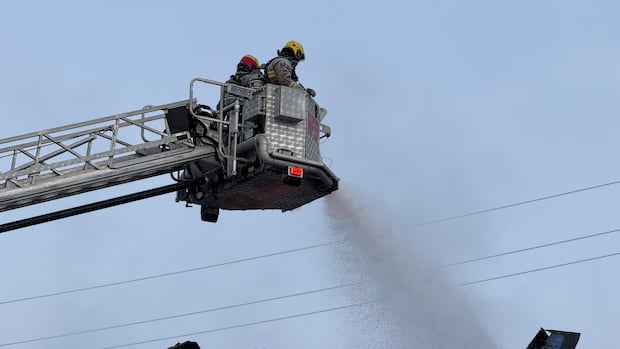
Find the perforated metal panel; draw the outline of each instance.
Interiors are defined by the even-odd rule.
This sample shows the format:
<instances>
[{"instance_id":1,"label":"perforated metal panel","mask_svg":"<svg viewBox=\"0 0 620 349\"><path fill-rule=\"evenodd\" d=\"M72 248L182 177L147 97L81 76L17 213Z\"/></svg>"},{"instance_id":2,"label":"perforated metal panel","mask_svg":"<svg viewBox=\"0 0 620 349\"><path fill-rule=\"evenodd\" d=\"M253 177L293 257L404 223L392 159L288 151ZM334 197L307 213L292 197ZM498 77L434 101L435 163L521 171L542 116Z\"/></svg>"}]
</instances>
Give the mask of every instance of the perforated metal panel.
<instances>
[{"instance_id":1,"label":"perforated metal panel","mask_svg":"<svg viewBox=\"0 0 620 349\"><path fill-rule=\"evenodd\" d=\"M305 118L298 122L289 122L282 119L275 119L279 114L280 107L284 104L301 103L301 106L289 107L289 111L301 108L305 105L299 98L286 98L292 94L286 93L282 96L282 91L291 90L295 90L284 86L266 85L266 101L265 134L269 142L268 152L273 152L285 150L291 152L293 156L300 158L305 158L305 143L306 123ZM306 94L302 89L297 91Z\"/></svg>"},{"instance_id":2,"label":"perforated metal panel","mask_svg":"<svg viewBox=\"0 0 620 349\"><path fill-rule=\"evenodd\" d=\"M268 152L274 152L279 151L293 155L294 157L322 162L319 147L320 120L318 115L320 108L316 102L309 96L305 90L283 86L268 84L243 105L244 120L256 121L258 116L265 116L264 131L269 143Z\"/></svg>"},{"instance_id":3,"label":"perforated metal panel","mask_svg":"<svg viewBox=\"0 0 620 349\"><path fill-rule=\"evenodd\" d=\"M265 107L264 103L265 97L265 93L259 93L244 103L242 110L244 120L247 121L256 122L258 115L265 115Z\"/></svg>"},{"instance_id":4,"label":"perforated metal panel","mask_svg":"<svg viewBox=\"0 0 620 349\"><path fill-rule=\"evenodd\" d=\"M306 141L306 159L313 160L318 162L322 162L319 146L320 134L320 123L318 113L319 108L313 99L308 98L308 108L306 124L307 124Z\"/></svg>"},{"instance_id":5,"label":"perforated metal panel","mask_svg":"<svg viewBox=\"0 0 620 349\"><path fill-rule=\"evenodd\" d=\"M296 123L306 119L307 111L307 92L304 90L296 88L290 88L282 86L276 89L276 105L274 118L279 121L282 121L290 123Z\"/></svg>"}]
</instances>

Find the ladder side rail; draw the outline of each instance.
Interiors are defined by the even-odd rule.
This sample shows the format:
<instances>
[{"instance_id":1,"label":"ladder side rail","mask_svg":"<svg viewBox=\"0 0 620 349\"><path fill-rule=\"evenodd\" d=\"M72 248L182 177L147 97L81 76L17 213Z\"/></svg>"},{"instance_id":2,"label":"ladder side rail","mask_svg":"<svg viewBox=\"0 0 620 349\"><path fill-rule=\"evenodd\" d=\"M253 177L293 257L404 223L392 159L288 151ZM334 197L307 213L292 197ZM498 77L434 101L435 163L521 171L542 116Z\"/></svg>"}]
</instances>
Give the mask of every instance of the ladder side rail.
<instances>
[{"instance_id":1,"label":"ladder side rail","mask_svg":"<svg viewBox=\"0 0 620 349\"><path fill-rule=\"evenodd\" d=\"M59 135L52 136L59 141L63 141L89 134L98 133L102 136L105 135L100 132L112 131L112 125L101 125L97 127ZM26 142L5 147L0 149L0 158L4 156L1 154L11 152L15 150L23 151L22 149L39 146L39 135L49 135L56 132L49 132L49 130L39 132L35 135L36 140ZM135 125L142 128L141 124L158 120L165 119L165 114L159 114L142 119L137 124L135 121L129 122L124 122L119 124L119 127L125 127L129 125ZM55 142L45 138L40 144L41 147L52 145ZM147 131L154 132L161 136L165 134L152 128L147 128ZM67 127L56 131L57 132L67 131L71 129ZM89 125L81 125L81 127L86 126L91 126ZM130 145L127 143L121 143L125 145ZM14 165L13 167L10 169L14 169ZM111 119L111 121L116 119Z\"/></svg>"},{"instance_id":2,"label":"ladder side rail","mask_svg":"<svg viewBox=\"0 0 620 349\"><path fill-rule=\"evenodd\" d=\"M87 143L95 139L96 137L92 136L85 139L79 140L68 146L63 145L61 144L57 144L62 148L66 149L59 149L53 152L43 156L39 158L39 162L35 161L35 156L24 150L20 150L23 154L33 159L33 161L21 165L13 168L12 167L11 171L20 171L35 165L38 163L42 163L48 160L65 152L67 147L70 148L75 148Z\"/></svg>"},{"instance_id":3,"label":"ladder side rail","mask_svg":"<svg viewBox=\"0 0 620 349\"><path fill-rule=\"evenodd\" d=\"M74 151L73 149L89 142L88 152L92 151L92 141L96 138L96 134L91 133L86 139L76 141L75 143L69 145L65 145L60 141L49 135L43 135L48 140L46 145L50 145L54 144L60 148L46 155L31 155L27 149L18 149L16 150L34 160L18 166L14 160L11 170L4 173L5 177L10 175L12 173L16 173L23 174L22 170L29 168L33 170L33 172L38 172L43 168L39 166L46 166L45 161L63 154L69 152L79 159L82 155ZM93 158L83 158L84 163ZM124 142L122 142L124 146L128 146L131 144ZM42 147L37 147L37 151L39 154ZM73 134L82 136L81 132ZM50 167L44 167L46 169L51 169ZM102 135L100 132L98 135Z\"/></svg>"},{"instance_id":4,"label":"ladder side rail","mask_svg":"<svg viewBox=\"0 0 620 349\"><path fill-rule=\"evenodd\" d=\"M92 141L99 137L112 141L112 138L104 133L111 127L105 126L58 136L52 136L48 134L44 134L45 139L41 142L41 146L37 147L39 142L35 141L12 146L0 150L0 154L11 152L13 153L11 167L6 173L10 173L34 166L38 163L42 163L52 158L60 155L68 151L78 158L80 155L72 149L88 143L87 156L92 153ZM40 156L37 163L36 156L31 154L28 148L34 147L38 150L54 145L60 148L51 152L46 155ZM20 153L34 160L17 166L17 154ZM61 142L83 136L87 137L77 141L69 145L65 145ZM131 146L131 144L118 139L115 141L125 146ZM85 166L90 165L97 168L95 164L85 160ZM165 115L159 115L150 119L152 120L161 119ZM7 155L1 156L0 157L9 156ZM125 123L124 126L129 124Z\"/></svg>"},{"instance_id":5,"label":"ladder side rail","mask_svg":"<svg viewBox=\"0 0 620 349\"><path fill-rule=\"evenodd\" d=\"M68 139L76 138L84 135L91 134L96 132L100 132L109 131L109 126L102 126L94 128L62 135L54 136L54 138L60 141L64 141ZM0 154L11 151L16 150L29 148L33 148L38 145L38 141L29 141L29 142L11 145L4 148L0 148ZM50 145L53 143L55 143L50 140L44 140L41 145L43 147ZM46 132L41 132L41 134L51 134Z\"/></svg>"},{"instance_id":6,"label":"ladder side rail","mask_svg":"<svg viewBox=\"0 0 620 349\"><path fill-rule=\"evenodd\" d=\"M13 151L13 160L11 165L12 169L0 175L0 179L7 179L30 174L35 174L39 173L43 170L52 170L57 167L61 167L83 162L86 169L89 161L106 156L113 158L115 155L131 151L160 145L167 142L173 142L178 140L176 136L162 136L167 134L144 124L147 122L165 119L165 114L160 114L136 121L127 118L125 114L116 115L113 120L117 126L100 126L96 128L57 136L52 136L48 134L39 133L37 136L38 141L26 143L26 146L37 145L37 152L40 154L34 156L35 160L22 165L17 165L17 152L15 148L21 153L33 159L33 157L28 151L19 145L6 148ZM67 152L67 149L73 149L86 141L70 145L65 145L59 142L60 139L65 140L70 139L70 136L82 136L87 132L91 132L89 137L98 136L110 141L110 151L98 152L92 155L92 140L88 148L89 155L84 156L73 151L69 152L77 159L66 160L47 165L42 162ZM134 126L156 133L160 138L160 140L134 145L118 139L118 128ZM47 145L55 145L61 148L42 157L40 153L43 142ZM114 150L117 143L123 146L118 152ZM106 135L104 131L108 131L112 129L113 136ZM62 131L67 130L67 127L56 129ZM189 138L189 134L184 134L183 138ZM26 171L26 167L30 167L30 172ZM119 118L123 118L123 122L119 122ZM151 112L159 110L154 108ZM92 133L93 129L98 132ZM89 164L96 168L96 165ZM145 114L143 109L141 114ZM113 129L117 129L116 133Z\"/></svg>"},{"instance_id":7,"label":"ladder side rail","mask_svg":"<svg viewBox=\"0 0 620 349\"><path fill-rule=\"evenodd\" d=\"M189 105L191 101L187 100L175 102L156 106L148 110L140 109L120 114L113 115L90 120L57 127L41 131L37 131L21 135L0 139L0 144L3 144L18 141L24 139L37 137L41 133L52 133L59 132L70 129L85 127L90 125L112 121L120 117L136 115L139 115L143 113L154 112L161 110L163 111L185 105Z\"/></svg>"},{"instance_id":8,"label":"ladder side rail","mask_svg":"<svg viewBox=\"0 0 620 349\"><path fill-rule=\"evenodd\" d=\"M55 143L60 147L63 148L58 150L59 154L63 152L68 152L75 156L77 158L78 158L82 157L83 156L74 150L74 149L95 139L97 137L90 137L84 140L78 141L72 144L68 145L68 146L57 140L53 137L49 135L45 136L51 140ZM49 159L58 155L56 155L49 156L49 154L48 153ZM40 161L42 162L48 159L41 159ZM87 163L90 161L84 161Z\"/></svg>"},{"instance_id":9,"label":"ladder side rail","mask_svg":"<svg viewBox=\"0 0 620 349\"><path fill-rule=\"evenodd\" d=\"M127 122L128 123L136 126L141 128L141 136L144 135L144 131L149 131L154 134L161 136L166 136L168 133L161 131L160 131L145 124L140 121L142 121L141 119L137 122L134 120L129 119L125 117L121 117L120 119ZM165 114L161 114L159 119L161 119L165 118ZM144 142L149 142L143 138L142 138ZM126 125L118 125L122 127Z\"/></svg>"},{"instance_id":10,"label":"ladder side rail","mask_svg":"<svg viewBox=\"0 0 620 349\"><path fill-rule=\"evenodd\" d=\"M18 171L9 172L0 174L0 180L16 179L18 177L32 174L56 168L66 167L72 165L85 163L88 161L99 159L107 157L112 158L117 155L138 150L156 147L164 144L178 141L180 137L186 137L184 136L174 135L172 136L168 136L160 140L115 149L80 157L79 158L61 161L49 164L41 165L35 168L31 168Z\"/></svg>"},{"instance_id":11,"label":"ladder side rail","mask_svg":"<svg viewBox=\"0 0 620 349\"><path fill-rule=\"evenodd\" d=\"M105 133L98 133L97 135L101 138L108 139L106 140L112 141L113 139L113 137ZM117 139L116 142L126 147L131 146L132 146L132 144L127 142L125 142L122 140Z\"/></svg>"},{"instance_id":12,"label":"ladder side rail","mask_svg":"<svg viewBox=\"0 0 620 349\"><path fill-rule=\"evenodd\" d=\"M52 136L50 130L39 132L36 136L36 140L0 149L0 154L4 153L11 152L13 157L10 171L20 170L28 166L36 165L41 160L36 160L40 155L43 146L55 145L61 148L68 149L60 142L65 140L74 138L88 134L92 135L93 132L111 141L118 142L125 146L129 146L131 144L118 139L114 140L114 137L106 137L104 132L115 128L113 126L105 125L94 128L66 134ZM113 120L118 124L119 128L133 125L141 128L142 132L146 130L154 133L161 137L167 134L148 126L145 123L166 118L164 113L144 118L144 110L141 111L142 119L137 121L126 118L127 113L119 115L113 116ZM29 147L36 147L38 155L34 155L34 165L32 162L21 165L17 165L17 156L19 152L33 159L28 150ZM54 129L58 132L70 130L69 126ZM94 123L91 121L87 123L80 123L79 126L83 126ZM119 116L124 120L122 123L117 123ZM52 153L55 157L63 152L57 152ZM149 112L157 111L160 109L154 109ZM52 156L46 156L45 159L48 159ZM70 145L69 148L74 148Z\"/></svg>"},{"instance_id":13,"label":"ladder side rail","mask_svg":"<svg viewBox=\"0 0 620 349\"><path fill-rule=\"evenodd\" d=\"M0 212L11 210L61 198L97 190L125 183L136 181L155 176L176 171L187 166L193 162L215 153L215 147L211 145L192 147L185 145L171 150L143 156L131 157L111 167L105 167L106 160L102 161L103 167L101 171L92 170L86 171L70 170L66 176L60 177L50 174L43 176L33 185L21 185L17 183L13 186L0 189Z\"/></svg>"}]
</instances>

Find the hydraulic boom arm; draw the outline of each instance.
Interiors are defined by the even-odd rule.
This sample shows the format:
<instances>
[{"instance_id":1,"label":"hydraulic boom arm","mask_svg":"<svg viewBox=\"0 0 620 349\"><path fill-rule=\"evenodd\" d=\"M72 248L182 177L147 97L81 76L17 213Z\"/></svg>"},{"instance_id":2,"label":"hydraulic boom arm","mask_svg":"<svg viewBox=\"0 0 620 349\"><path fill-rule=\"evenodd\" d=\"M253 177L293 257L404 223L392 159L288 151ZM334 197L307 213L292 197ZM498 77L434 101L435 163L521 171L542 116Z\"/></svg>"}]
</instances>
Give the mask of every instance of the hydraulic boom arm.
<instances>
[{"instance_id":1,"label":"hydraulic boom arm","mask_svg":"<svg viewBox=\"0 0 620 349\"><path fill-rule=\"evenodd\" d=\"M323 162L320 152L320 139L331 134L329 127L321 123L327 112L305 90L263 83L245 87L196 77L190 84L189 100L155 106L147 106L142 109L0 140L0 190L0 212L14 209L163 174L178 172L175 185L158 188L0 225L0 232L65 217L169 192L176 191L176 202L200 205L202 221L217 222L220 209L231 210L279 209L283 211L293 210L338 189L338 179ZM196 102L193 92L195 82L219 89L220 101L216 110Z\"/></svg>"},{"instance_id":2,"label":"hydraulic boom arm","mask_svg":"<svg viewBox=\"0 0 620 349\"><path fill-rule=\"evenodd\" d=\"M0 169L10 169L0 174L0 212L39 203L46 201L172 172L196 160L214 152L213 146L206 145L196 146L190 140L190 133L185 130L178 132L170 126L166 119L166 115L170 110L188 108L191 103L187 100L158 106L149 106L139 110L0 140Z\"/></svg>"}]
</instances>

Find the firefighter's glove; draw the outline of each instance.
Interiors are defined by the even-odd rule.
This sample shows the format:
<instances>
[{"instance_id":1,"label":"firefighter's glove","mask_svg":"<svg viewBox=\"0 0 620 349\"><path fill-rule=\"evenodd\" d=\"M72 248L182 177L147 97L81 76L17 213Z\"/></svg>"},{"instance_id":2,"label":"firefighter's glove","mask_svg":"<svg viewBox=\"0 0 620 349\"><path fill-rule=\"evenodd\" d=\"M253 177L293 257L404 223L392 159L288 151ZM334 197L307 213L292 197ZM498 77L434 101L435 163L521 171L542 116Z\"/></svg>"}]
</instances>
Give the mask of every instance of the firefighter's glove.
<instances>
[{"instance_id":1,"label":"firefighter's glove","mask_svg":"<svg viewBox=\"0 0 620 349\"><path fill-rule=\"evenodd\" d=\"M315 90L311 89L312 88L307 88L306 90L309 95L313 97L317 96L316 95L316 94Z\"/></svg>"}]
</instances>

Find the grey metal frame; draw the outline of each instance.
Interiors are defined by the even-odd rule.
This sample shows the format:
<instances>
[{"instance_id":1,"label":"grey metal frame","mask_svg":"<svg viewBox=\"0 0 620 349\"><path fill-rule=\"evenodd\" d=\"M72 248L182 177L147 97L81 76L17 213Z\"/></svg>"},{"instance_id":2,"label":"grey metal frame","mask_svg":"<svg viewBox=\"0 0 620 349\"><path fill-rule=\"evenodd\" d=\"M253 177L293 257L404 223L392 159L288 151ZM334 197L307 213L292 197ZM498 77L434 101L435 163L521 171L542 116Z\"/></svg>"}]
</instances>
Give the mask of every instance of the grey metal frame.
<instances>
[{"instance_id":1,"label":"grey metal frame","mask_svg":"<svg viewBox=\"0 0 620 349\"><path fill-rule=\"evenodd\" d=\"M214 152L213 146L196 147L188 131L171 134L165 116L165 110L192 104L190 100L155 106L148 106L142 109L18 136L0 139L0 170L9 167L8 171L0 173L0 211L4 211L62 197L148 177L173 171L192 161ZM147 140L147 134L154 135L155 140Z\"/></svg>"},{"instance_id":2,"label":"grey metal frame","mask_svg":"<svg viewBox=\"0 0 620 349\"><path fill-rule=\"evenodd\" d=\"M166 173L186 168L192 163L201 160L217 158L228 179L238 178L239 163L248 163L258 158L265 168L281 171L291 164L304 165L310 176L320 179L324 189L314 188L317 197L337 189L338 178L324 165L320 156L318 139L330 136L330 128L320 123L327 112L303 91L269 84L256 89L201 78L191 80L188 100L155 106L149 105L137 110L18 136L0 139L0 170L9 169L0 173L0 212ZM225 92L236 96L235 102L226 106L218 105L216 117L200 115L196 111L199 105L194 95L194 83L203 83L219 87L220 101L224 101ZM205 126L207 137L195 136L188 129L172 134L166 115L167 110L185 107L190 115ZM265 116L265 131L248 139L239 138L240 131L252 129L245 122L259 114ZM244 104L244 125L239 123L242 100ZM213 123L217 124L217 133L208 127ZM291 155L282 154L279 150L291 150Z\"/></svg>"}]
</instances>

